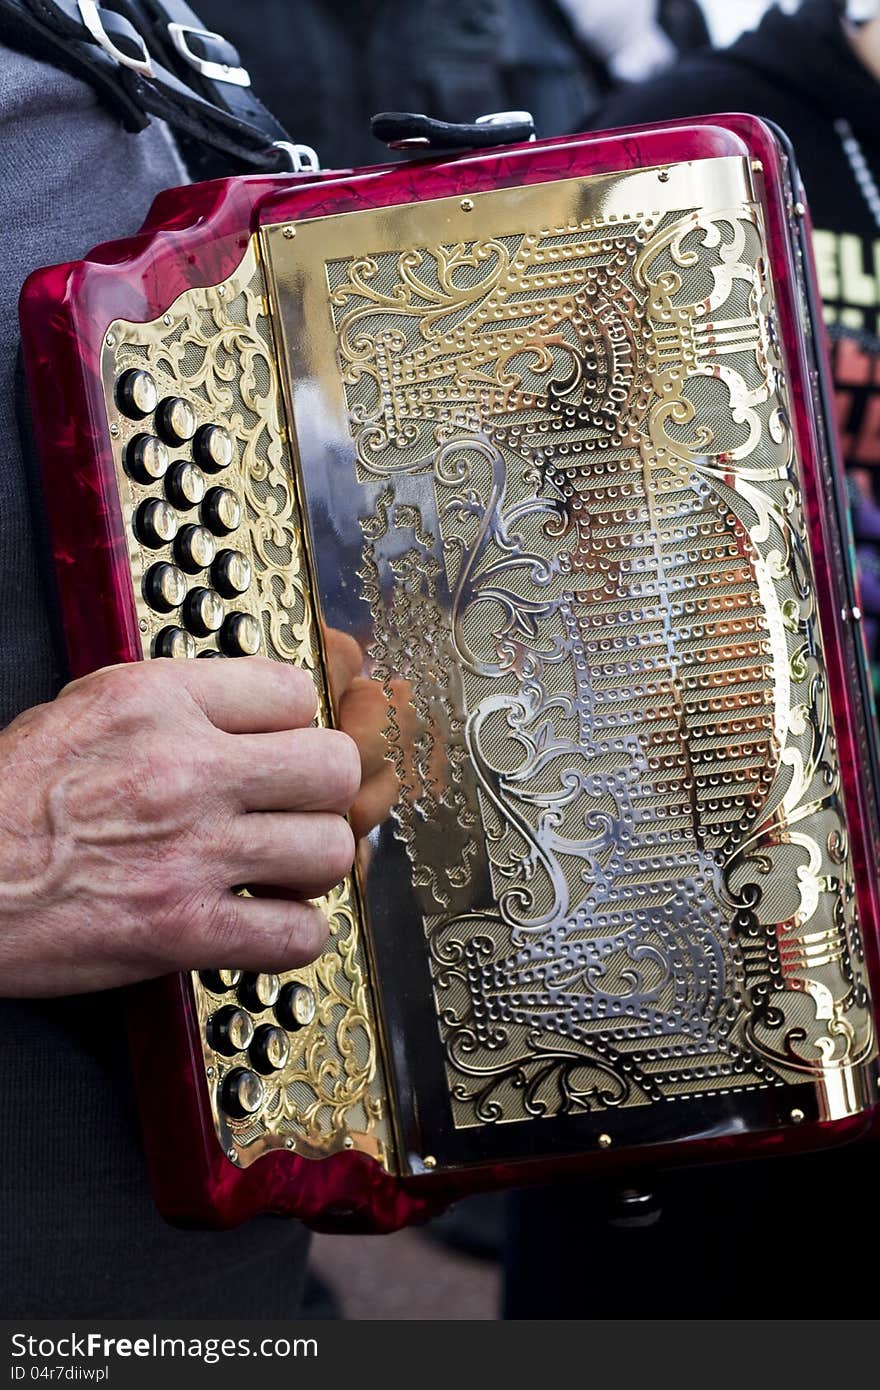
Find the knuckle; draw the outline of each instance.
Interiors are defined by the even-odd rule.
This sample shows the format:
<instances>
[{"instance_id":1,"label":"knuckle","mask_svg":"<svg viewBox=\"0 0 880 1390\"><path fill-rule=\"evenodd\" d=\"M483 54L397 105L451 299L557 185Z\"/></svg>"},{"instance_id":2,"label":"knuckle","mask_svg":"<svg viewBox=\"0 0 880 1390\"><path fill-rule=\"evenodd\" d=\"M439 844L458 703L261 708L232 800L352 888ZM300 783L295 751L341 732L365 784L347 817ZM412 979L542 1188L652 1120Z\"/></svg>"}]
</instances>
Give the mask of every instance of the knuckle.
<instances>
[{"instance_id":1,"label":"knuckle","mask_svg":"<svg viewBox=\"0 0 880 1390\"><path fill-rule=\"evenodd\" d=\"M156 816L173 810L181 821L186 821L189 810L200 800L203 788L198 765L191 749L184 747L172 747L164 742L146 747L141 757L134 756L126 776L127 790L133 801L143 812Z\"/></svg>"}]
</instances>

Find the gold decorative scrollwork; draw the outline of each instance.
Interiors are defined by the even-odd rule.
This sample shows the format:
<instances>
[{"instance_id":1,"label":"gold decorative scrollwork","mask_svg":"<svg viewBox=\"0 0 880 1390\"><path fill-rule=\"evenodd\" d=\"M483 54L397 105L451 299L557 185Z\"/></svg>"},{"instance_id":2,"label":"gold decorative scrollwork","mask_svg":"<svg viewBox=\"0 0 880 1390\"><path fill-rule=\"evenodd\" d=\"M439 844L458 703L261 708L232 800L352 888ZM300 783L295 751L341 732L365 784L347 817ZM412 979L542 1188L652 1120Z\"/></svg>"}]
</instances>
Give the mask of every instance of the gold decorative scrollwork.
<instances>
[{"instance_id":1,"label":"gold decorative scrollwork","mask_svg":"<svg viewBox=\"0 0 880 1390\"><path fill-rule=\"evenodd\" d=\"M127 421L113 409L114 384L122 371L135 366L151 373L159 388L159 397L182 396L191 405L200 424L221 425L235 440L235 460L221 480L239 498L244 520L233 542L247 557L254 577L234 606L258 618L262 634L261 650L276 660L291 662L314 672L320 692L320 723L329 719L329 703L304 551L302 515L295 486L263 279L254 239L234 275L220 285L185 292L154 324L114 323L108 335L103 366L109 411L116 428L117 478L130 537L131 564L145 657L152 654L154 638L169 618L156 613L142 596L143 575L158 560L174 560L170 546L146 550L135 535L134 514L143 499L162 495L161 485L143 486L128 475L123 462L128 441L143 425ZM195 974L193 987L218 1140L244 1167L270 1148L287 1148L316 1159L343 1148L359 1148L391 1164L377 1028L367 989L365 953L357 888L350 877L322 901L331 928L330 946L312 966L283 974L282 983L301 982L312 991L317 1005L313 1021L288 1035L291 1055L283 1069L264 1079L264 1101L258 1113L240 1121L225 1114L217 1099L225 1076L248 1058L223 1056L210 1045L209 1017L229 999L209 990ZM198 651L218 648L215 637L198 640ZM271 1012L260 1015L256 1022L274 1022ZM174 453L181 460L188 458L186 447Z\"/></svg>"},{"instance_id":2,"label":"gold decorative scrollwork","mask_svg":"<svg viewBox=\"0 0 880 1390\"><path fill-rule=\"evenodd\" d=\"M460 1128L813 1081L829 1115L854 1108L852 1076L875 1052L805 518L759 206L746 195L701 206L589 215L588 180L567 204L579 210L540 230L490 225L485 237L398 246L363 229L356 253L323 257L358 480L373 509L363 516L362 592L373 614L372 659L389 692L400 674L412 682L422 731L421 760L405 747L393 718L389 736L403 791L395 814L421 897L453 1117ZM496 907L468 903L476 809Z\"/></svg>"}]
</instances>

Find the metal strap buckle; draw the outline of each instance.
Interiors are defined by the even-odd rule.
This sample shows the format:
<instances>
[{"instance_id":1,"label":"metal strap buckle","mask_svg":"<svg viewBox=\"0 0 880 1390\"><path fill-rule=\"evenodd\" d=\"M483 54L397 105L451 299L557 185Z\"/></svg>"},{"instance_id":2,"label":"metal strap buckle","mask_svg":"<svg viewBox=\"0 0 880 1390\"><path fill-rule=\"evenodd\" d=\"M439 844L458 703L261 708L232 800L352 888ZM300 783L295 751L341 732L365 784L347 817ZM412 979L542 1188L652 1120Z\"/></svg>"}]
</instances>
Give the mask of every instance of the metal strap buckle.
<instances>
[{"instance_id":1,"label":"metal strap buckle","mask_svg":"<svg viewBox=\"0 0 880 1390\"><path fill-rule=\"evenodd\" d=\"M167 28L173 44L182 57L206 79L246 88L251 86L250 75L246 69L204 59L194 52L190 46L188 36L195 36L206 39L226 42L223 36L214 32L179 23L169 22Z\"/></svg>"},{"instance_id":2,"label":"metal strap buckle","mask_svg":"<svg viewBox=\"0 0 880 1390\"><path fill-rule=\"evenodd\" d=\"M135 35L141 47L143 58L135 58L127 54L116 45L104 27L96 0L78 0L78 7L83 24L99 46L111 56L119 65L151 77L153 76L153 67L145 41L139 34Z\"/></svg>"},{"instance_id":3,"label":"metal strap buckle","mask_svg":"<svg viewBox=\"0 0 880 1390\"><path fill-rule=\"evenodd\" d=\"M272 145L286 154L290 162L292 173L316 173L320 171L320 162L316 151L308 145L283 141L273 141Z\"/></svg>"}]
</instances>

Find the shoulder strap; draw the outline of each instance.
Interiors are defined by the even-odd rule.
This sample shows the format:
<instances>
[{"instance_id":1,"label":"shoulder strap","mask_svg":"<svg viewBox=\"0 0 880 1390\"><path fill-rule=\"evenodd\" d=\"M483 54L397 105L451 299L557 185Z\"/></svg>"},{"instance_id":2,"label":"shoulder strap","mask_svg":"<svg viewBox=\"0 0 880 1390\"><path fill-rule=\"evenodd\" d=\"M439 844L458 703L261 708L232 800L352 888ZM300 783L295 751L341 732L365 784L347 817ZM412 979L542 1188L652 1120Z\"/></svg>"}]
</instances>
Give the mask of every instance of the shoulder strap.
<instances>
[{"instance_id":1,"label":"shoulder strap","mask_svg":"<svg viewBox=\"0 0 880 1390\"><path fill-rule=\"evenodd\" d=\"M292 143L283 127L256 97L235 47L221 36L204 29L194 12L181 0L108 0L0 0L0 38L11 46L63 68L92 85L129 131L143 130L152 116L164 120L185 140L187 161L196 177L210 177L220 173L317 169L317 156L309 147Z\"/></svg>"}]
</instances>

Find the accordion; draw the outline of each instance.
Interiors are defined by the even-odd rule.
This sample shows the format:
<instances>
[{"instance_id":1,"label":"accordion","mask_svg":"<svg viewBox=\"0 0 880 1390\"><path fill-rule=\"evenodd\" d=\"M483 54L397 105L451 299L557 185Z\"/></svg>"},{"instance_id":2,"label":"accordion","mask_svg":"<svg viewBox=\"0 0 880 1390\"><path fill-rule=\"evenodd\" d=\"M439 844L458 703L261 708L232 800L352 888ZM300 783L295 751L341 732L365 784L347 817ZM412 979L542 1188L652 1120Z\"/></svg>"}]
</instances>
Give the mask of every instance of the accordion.
<instances>
[{"instance_id":1,"label":"accordion","mask_svg":"<svg viewBox=\"0 0 880 1390\"><path fill-rule=\"evenodd\" d=\"M387 711L385 741L400 793L388 818L363 844L356 871L324 900L331 943L314 965L278 976L224 968L140 985L131 1000L134 1066L156 1199L174 1222L229 1225L260 1211L288 1212L326 1229L390 1230L470 1191L569 1174L668 1166L820 1147L869 1133L879 1098L872 984L878 937L877 765L842 482L834 462L806 208L785 140L753 117L725 116L319 176L243 177L163 193L139 235L31 276L21 298L24 358L70 663L76 675L116 661L261 653L314 671L325 723L335 718L323 646L328 627L355 637Z\"/></svg>"}]
</instances>

